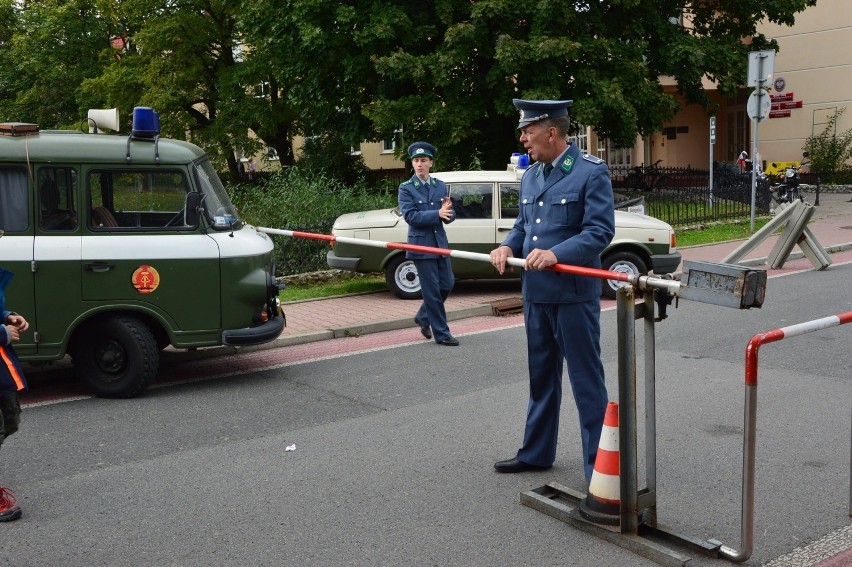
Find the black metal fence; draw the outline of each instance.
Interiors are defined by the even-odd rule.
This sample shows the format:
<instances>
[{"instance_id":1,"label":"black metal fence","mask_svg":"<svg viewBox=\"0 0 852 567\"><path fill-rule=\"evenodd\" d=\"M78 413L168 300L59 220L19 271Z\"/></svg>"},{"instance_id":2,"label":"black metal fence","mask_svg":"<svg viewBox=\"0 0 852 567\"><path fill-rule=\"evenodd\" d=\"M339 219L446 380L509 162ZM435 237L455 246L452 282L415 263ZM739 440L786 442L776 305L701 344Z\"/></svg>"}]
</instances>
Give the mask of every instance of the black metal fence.
<instances>
[{"instance_id":1,"label":"black metal fence","mask_svg":"<svg viewBox=\"0 0 852 567\"><path fill-rule=\"evenodd\" d=\"M736 166L721 164L714 171L712 193L710 186L710 171L691 168L662 168L655 164L650 166L611 166L611 177L617 203L639 197L644 197L646 214L664 220L675 227L702 224L710 222L748 218L751 212L751 174L740 172ZM772 200L770 179L758 180L756 195L756 212L763 215L769 212Z\"/></svg>"},{"instance_id":2,"label":"black metal fence","mask_svg":"<svg viewBox=\"0 0 852 567\"><path fill-rule=\"evenodd\" d=\"M276 268L277 276L303 273L328 269L326 258L327 252L331 249L328 241L274 235ZM321 234L331 234L333 219L323 223L311 226L303 226L287 227L288 230Z\"/></svg>"},{"instance_id":3,"label":"black metal fence","mask_svg":"<svg viewBox=\"0 0 852 567\"><path fill-rule=\"evenodd\" d=\"M399 185L410 178L412 173L404 168L395 168L391 169L387 169L367 170L365 178L366 182L369 187L394 192L398 189Z\"/></svg>"}]
</instances>

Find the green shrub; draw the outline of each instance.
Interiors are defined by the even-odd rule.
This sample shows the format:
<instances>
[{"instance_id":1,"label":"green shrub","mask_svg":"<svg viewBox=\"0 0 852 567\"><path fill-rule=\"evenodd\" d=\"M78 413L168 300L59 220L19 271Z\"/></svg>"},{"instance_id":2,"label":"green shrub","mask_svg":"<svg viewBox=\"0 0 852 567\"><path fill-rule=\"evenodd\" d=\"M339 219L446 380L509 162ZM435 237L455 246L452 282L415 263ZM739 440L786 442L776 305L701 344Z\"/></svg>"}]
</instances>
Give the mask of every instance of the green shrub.
<instances>
[{"instance_id":1,"label":"green shrub","mask_svg":"<svg viewBox=\"0 0 852 567\"><path fill-rule=\"evenodd\" d=\"M812 171L828 175L832 173L840 175L849 170L849 166L846 162L852 158L852 129L839 133L837 131L838 121L846 109L844 108L835 111L828 121L823 131L819 134L813 134L807 138L803 149L809 153L809 158L812 164ZM827 177L824 181L832 181Z\"/></svg>"},{"instance_id":2,"label":"green shrub","mask_svg":"<svg viewBox=\"0 0 852 567\"><path fill-rule=\"evenodd\" d=\"M323 174L293 166L275 174L256 184L240 184L229 187L229 195L237 208L240 217L252 225L286 229L327 224L343 213L396 206L396 197L389 192L378 192L368 189L362 180L353 186L344 184L340 181Z\"/></svg>"},{"instance_id":3,"label":"green shrub","mask_svg":"<svg viewBox=\"0 0 852 567\"><path fill-rule=\"evenodd\" d=\"M330 234L333 220L341 214L358 211L393 207L397 205L396 196L388 191L369 190L363 180L352 186L324 174L301 168L297 165L286 169L254 184L239 184L228 187L228 192L241 218L252 225L271 228ZM286 275L328 269L325 259L328 248L327 241L276 236L276 260L278 275Z\"/></svg>"}]
</instances>

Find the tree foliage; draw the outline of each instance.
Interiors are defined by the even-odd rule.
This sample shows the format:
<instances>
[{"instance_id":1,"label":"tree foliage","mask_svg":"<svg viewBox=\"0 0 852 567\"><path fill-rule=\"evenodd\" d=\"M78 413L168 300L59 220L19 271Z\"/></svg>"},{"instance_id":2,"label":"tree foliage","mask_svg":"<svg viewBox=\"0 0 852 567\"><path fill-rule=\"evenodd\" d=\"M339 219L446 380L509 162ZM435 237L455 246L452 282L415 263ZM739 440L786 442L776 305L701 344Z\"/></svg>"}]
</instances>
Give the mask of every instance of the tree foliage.
<instances>
[{"instance_id":1,"label":"tree foliage","mask_svg":"<svg viewBox=\"0 0 852 567\"><path fill-rule=\"evenodd\" d=\"M19 2L7 2L0 9L0 111L0 119L35 122L47 127L69 127L79 125L88 100L79 87L86 78L99 74L102 68L98 54L109 43L110 31L107 23L99 15L98 3L84 0L44 0L24 4L25 9L15 9Z\"/></svg>"},{"instance_id":2,"label":"tree foliage","mask_svg":"<svg viewBox=\"0 0 852 567\"><path fill-rule=\"evenodd\" d=\"M724 95L734 95L745 81L747 52L777 46L755 30L761 20L792 26L796 14L816 0L479 0L340 0L96 0L50 0L23 3L11 0L0 6L0 118L35 120L48 127L73 123L87 106L117 106L126 118L136 104L157 108L166 134L191 138L236 171L235 152L251 153L266 144L276 149L284 165L294 163L290 146L295 135L310 137L309 150L332 171L347 161L339 157L362 140L386 140L402 127L404 146L420 138L433 142L440 150L436 168L451 169L479 160L484 167L503 167L510 152L518 150L514 98L573 98L572 116L618 146L632 146L636 136L658 132L680 109L675 94L711 113L715 110L703 82L713 80ZM672 77L677 89L664 89L660 77Z\"/></svg>"}]
</instances>

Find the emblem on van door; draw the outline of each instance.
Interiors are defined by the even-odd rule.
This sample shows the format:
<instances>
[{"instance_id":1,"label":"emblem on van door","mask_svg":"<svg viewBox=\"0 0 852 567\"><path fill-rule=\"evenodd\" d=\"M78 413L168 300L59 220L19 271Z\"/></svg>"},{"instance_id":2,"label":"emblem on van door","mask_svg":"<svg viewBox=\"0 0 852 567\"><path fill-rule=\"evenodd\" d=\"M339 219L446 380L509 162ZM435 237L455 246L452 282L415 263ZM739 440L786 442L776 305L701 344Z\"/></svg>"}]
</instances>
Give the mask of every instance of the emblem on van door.
<instances>
[{"instance_id":1,"label":"emblem on van door","mask_svg":"<svg viewBox=\"0 0 852 567\"><path fill-rule=\"evenodd\" d=\"M139 293L145 294L153 292L160 285L160 275L154 267L146 265L141 265L133 272L132 279L132 283Z\"/></svg>"}]
</instances>

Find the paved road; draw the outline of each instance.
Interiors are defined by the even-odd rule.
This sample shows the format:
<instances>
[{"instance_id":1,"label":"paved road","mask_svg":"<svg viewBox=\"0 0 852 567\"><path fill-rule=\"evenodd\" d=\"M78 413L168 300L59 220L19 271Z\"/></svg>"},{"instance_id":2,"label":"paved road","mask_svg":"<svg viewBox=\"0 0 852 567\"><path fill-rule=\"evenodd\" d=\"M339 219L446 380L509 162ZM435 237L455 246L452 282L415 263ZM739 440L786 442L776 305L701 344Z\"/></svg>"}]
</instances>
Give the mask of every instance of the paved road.
<instances>
[{"instance_id":1,"label":"paved road","mask_svg":"<svg viewBox=\"0 0 852 567\"><path fill-rule=\"evenodd\" d=\"M564 407L557 467L543 474L495 475L490 464L513 453L521 432L527 390L522 318L478 316L455 320L453 329L464 341L458 349L441 348L421 339L405 313L398 314L339 340L324 340L328 331L301 333L298 344L236 356L203 358L173 357L166 365L159 385L142 398L121 401L90 399L71 386L58 394L49 374L33 378L36 386L27 396L22 431L3 446L2 481L17 490L26 514L21 521L3 526L0 564L15 565L602 565L653 565L648 561L518 504L519 492L553 481L584 491L577 449L576 413L569 401ZM852 257L838 251L831 269L818 273L791 263L770 280L764 309L740 311L684 302L657 329L659 519L681 533L738 546L742 436L743 356L745 343L754 333L852 309ZM850 330L847 325L764 347L761 351L755 553L747 565L812 565L822 559L849 561L852 539L847 508L849 483ZM617 392L613 310L603 313L605 362L610 392ZM694 556L691 565L728 565L724 561ZM839 235L852 223L828 216Z\"/></svg>"},{"instance_id":2,"label":"paved road","mask_svg":"<svg viewBox=\"0 0 852 567\"><path fill-rule=\"evenodd\" d=\"M518 503L520 492L553 481L583 491L575 412L571 403L564 404L559 459L552 471L511 476L494 474L490 464L513 453L521 433L527 391L523 333L519 317L468 319L459 349L440 348L405 329L313 344L335 348L289 363L275 358L288 347L246 356L199 360L175 365L171 377L199 378L218 373L220 378L155 388L142 398L125 401L88 399L25 408L23 430L3 446L3 479L21 495L25 518L3 527L0 562L10 565L639 565L654 564ZM738 546L739 528L744 344L754 333L852 308L852 262L821 272L807 271L770 280L767 304L760 310L739 311L685 302L658 326L658 479L660 520L683 534ZM828 534L848 547L849 415L850 358L848 325L767 346L761 351L755 553L748 565L764 564ZM603 313L605 363L610 391L616 392L615 312ZM245 370L245 363L266 356L270 370ZM725 561L694 556L690 566L729 565ZM477 321L501 321L497 330Z\"/></svg>"}]
</instances>

